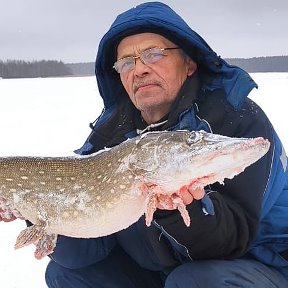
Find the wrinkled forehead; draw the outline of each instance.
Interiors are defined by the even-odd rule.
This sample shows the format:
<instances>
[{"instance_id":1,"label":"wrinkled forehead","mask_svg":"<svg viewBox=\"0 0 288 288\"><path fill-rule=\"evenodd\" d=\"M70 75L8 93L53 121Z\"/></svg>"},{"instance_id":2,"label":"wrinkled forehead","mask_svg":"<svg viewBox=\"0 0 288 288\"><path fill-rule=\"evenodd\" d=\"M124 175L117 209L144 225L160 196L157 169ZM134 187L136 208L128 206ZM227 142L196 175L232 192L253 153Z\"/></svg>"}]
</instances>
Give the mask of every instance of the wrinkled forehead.
<instances>
[{"instance_id":1,"label":"wrinkled forehead","mask_svg":"<svg viewBox=\"0 0 288 288\"><path fill-rule=\"evenodd\" d=\"M138 53L146 49L148 49L154 47L159 47L163 48L168 47L173 47L176 45L175 44L160 34L145 32L146 33L141 33L127 36L120 41L117 48L117 58L121 58L136 53Z\"/></svg>"}]
</instances>

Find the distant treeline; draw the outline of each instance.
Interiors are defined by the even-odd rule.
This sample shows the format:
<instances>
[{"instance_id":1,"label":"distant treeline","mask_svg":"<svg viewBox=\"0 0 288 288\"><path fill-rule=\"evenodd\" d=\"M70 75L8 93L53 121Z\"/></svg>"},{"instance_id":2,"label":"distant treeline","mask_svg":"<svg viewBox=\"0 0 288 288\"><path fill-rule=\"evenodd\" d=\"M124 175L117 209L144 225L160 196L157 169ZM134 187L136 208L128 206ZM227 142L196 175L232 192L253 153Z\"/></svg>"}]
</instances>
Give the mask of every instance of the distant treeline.
<instances>
[{"instance_id":1,"label":"distant treeline","mask_svg":"<svg viewBox=\"0 0 288 288\"><path fill-rule=\"evenodd\" d=\"M250 73L257 72L288 72L288 56L274 56L270 57L257 57L245 59L241 58L229 58L225 59L229 64L238 66Z\"/></svg>"},{"instance_id":2,"label":"distant treeline","mask_svg":"<svg viewBox=\"0 0 288 288\"><path fill-rule=\"evenodd\" d=\"M43 77L79 76L89 76L94 75L94 62L78 63L72 63L66 64L61 61L45 60L28 62L20 60L9 60L4 62L0 60L0 78L20 78ZM269 57L258 57L243 59L245 58L224 58L229 64L238 66L250 73L255 72L288 72L288 56L271 56Z\"/></svg>"},{"instance_id":3,"label":"distant treeline","mask_svg":"<svg viewBox=\"0 0 288 288\"><path fill-rule=\"evenodd\" d=\"M82 76L90 76L95 75L95 63L93 62L88 62L84 63L74 63L66 64L66 66L70 68L73 74L73 75Z\"/></svg>"},{"instance_id":4,"label":"distant treeline","mask_svg":"<svg viewBox=\"0 0 288 288\"><path fill-rule=\"evenodd\" d=\"M23 78L46 77L57 77L62 76L73 75L69 67L61 61L47 60L26 62L21 60L8 60L4 62L0 60L0 78Z\"/></svg>"}]
</instances>

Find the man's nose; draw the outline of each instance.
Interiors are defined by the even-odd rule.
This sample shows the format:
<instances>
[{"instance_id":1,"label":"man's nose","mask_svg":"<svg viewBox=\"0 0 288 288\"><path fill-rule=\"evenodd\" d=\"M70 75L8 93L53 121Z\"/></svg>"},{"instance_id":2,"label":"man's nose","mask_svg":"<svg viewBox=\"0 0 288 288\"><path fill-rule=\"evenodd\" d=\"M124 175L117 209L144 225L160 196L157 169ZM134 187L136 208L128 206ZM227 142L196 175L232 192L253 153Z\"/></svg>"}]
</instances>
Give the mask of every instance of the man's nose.
<instances>
[{"instance_id":1,"label":"man's nose","mask_svg":"<svg viewBox=\"0 0 288 288\"><path fill-rule=\"evenodd\" d=\"M150 68L147 64L146 65L140 57L138 57L134 59L135 63L134 73L138 75L144 74L148 72Z\"/></svg>"}]
</instances>

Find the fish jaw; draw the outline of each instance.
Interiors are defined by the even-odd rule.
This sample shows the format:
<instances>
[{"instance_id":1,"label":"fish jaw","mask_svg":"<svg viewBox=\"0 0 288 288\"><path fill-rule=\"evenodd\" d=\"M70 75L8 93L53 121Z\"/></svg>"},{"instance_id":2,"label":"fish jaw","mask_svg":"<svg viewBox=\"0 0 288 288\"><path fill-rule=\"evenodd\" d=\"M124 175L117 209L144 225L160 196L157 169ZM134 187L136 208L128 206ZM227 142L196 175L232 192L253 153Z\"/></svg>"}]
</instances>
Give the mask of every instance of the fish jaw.
<instances>
[{"instance_id":1,"label":"fish jaw","mask_svg":"<svg viewBox=\"0 0 288 288\"><path fill-rule=\"evenodd\" d=\"M269 141L261 137L253 138L233 138L201 131L192 132L186 131L177 131L175 135L171 132L160 135L159 133L158 145L150 155L151 159L145 159L144 152L140 157L136 158L132 166L141 173L145 170L145 182L152 183L167 194L172 194L179 190L182 186L193 185L200 187L204 187L215 182L223 183L225 178L231 179L243 171L247 167L253 164L266 154L269 149L270 145ZM149 144L145 144L140 148L144 149Z\"/></svg>"},{"instance_id":2,"label":"fish jaw","mask_svg":"<svg viewBox=\"0 0 288 288\"><path fill-rule=\"evenodd\" d=\"M203 187L216 182L223 184L225 179L231 179L242 172L248 167L256 162L268 152L270 145L269 141L261 137L253 138L232 138L220 136L217 138L218 142L207 149L203 148L203 151L199 151L199 153L193 160L193 164L199 163L191 168L191 171L198 170L194 172L196 176L188 185L194 187ZM213 134L209 134L207 138L215 135Z\"/></svg>"}]
</instances>

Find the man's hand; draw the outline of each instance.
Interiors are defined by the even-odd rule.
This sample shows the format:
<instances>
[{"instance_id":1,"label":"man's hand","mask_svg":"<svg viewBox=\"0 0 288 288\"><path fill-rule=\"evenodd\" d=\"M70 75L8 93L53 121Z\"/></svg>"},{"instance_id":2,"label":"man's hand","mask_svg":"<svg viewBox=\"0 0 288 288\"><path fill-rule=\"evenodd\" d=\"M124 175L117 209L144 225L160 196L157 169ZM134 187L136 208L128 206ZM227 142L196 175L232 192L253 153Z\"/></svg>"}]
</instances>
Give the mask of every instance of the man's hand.
<instances>
[{"instance_id":1,"label":"man's hand","mask_svg":"<svg viewBox=\"0 0 288 288\"><path fill-rule=\"evenodd\" d=\"M182 198L184 204L187 205L191 204L194 199L197 200L199 200L203 198L205 194L204 188L196 187L198 188L189 187L189 188L185 186L179 190L178 195L181 199Z\"/></svg>"},{"instance_id":2,"label":"man's hand","mask_svg":"<svg viewBox=\"0 0 288 288\"><path fill-rule=\"evenodd\" d=\"M14 217L16 216L8 212L3 210L0 207L0 222L2 221L6 222L10 222L16 219L18 218L16 217Z\"/></svg>"},{"instance_id":3,"label":"man's hand","mask_svg":"<svg viewBox=\"0 0 288 288\"><path fill-rule=\"evenodd\" d=\"M0 223L1 221L6 222L10 222L16 219L21 217L20 213L14 209L10 209L12 208L8 205L6 200L0 197Z\"/></svg>"},{"instance_id":4,"label":"man's hand","mask_svg":"<svg viewBox=\"0 0 288 288\"><path fill-rule=\"evenodd\" d=\"M194 199L199 200L203 198L205 194L204 188L197 187L197 188L190 186L182 186L178 191L174 193L169 195L165 194L154 194L151 200L148 205L146 217L146 223L148 227L151 223L153 218L153 214L156 208L164 210L172 210L177 209L180 213L186 226L189 227L190 225L190 217L186 206L192 203Z\"/></svg>"},{"instance_id":5,"label":"man's hand","mask_svg":"<svg viewBox=\"0 0 288 288\"><path fill-rule=\"evenodd\" d=\"M150 226L153 220L153 215L156 209L167 210L173 210L178 209L187 227L190 226L190 219L188 211L186 208L186 206L192 203L194 199L198 200L202 199L205 195L204 188L199 187L195 187L195 185L186 185L182 187L176 192L171 194L167 194L158 186L152 183L143 183L140 188L143 193L150 193L149 197L146 210L146 225Z\"/></svg>"},{"instance_id":6,"label":"man's hand","mask_svg":"<svg viewBox=\"0 0 288 288\"><path fill-rule=\"evenodd\" d=\"M195 188L184 186L183 186L175 193L171 195L167 195L163 194L157 195L157 200L156 205L158 209L171 210L178 209L178 207L180 203L186 205L188 205L192 203L194 199L199 200L203 198L205 194L205 192L203 188Z\"/></svg>"}]
</instances>

